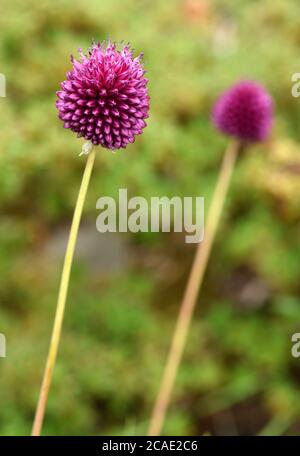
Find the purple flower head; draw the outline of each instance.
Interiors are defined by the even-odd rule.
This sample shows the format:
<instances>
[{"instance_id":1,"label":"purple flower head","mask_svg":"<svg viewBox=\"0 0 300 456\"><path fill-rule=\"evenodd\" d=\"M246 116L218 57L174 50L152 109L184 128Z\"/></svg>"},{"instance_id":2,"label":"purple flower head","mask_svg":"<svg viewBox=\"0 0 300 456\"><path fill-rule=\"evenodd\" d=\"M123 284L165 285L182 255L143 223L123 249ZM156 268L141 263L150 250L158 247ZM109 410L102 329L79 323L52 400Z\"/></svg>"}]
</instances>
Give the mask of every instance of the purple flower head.
<instances>
[{"instance_id":1,"label":"purple flower head","mask_svg":"<svg viewBox=\"0 0 300 456\"><path fill-rule=\"evenodd\" d=\"M134 59L129 45L124 46L120 51L116 50L116 45L109 42L107 46L103 43L93 43L86 57L80 49L79 52L81 57L80 61L71 58L73 69L67 73L67 78L61 85L62 90L57 93L58 98L56 105L59 112L59 117L64 123L64 127L76 132L79 137L83 137L96 145L101 145L106 148L111 149L125 148L128 143L134 142L136 134L141 134L146 124L145 120L148 116L149 106L149 99L147 87L147 82L140 55Z\"/></svg>"},{"instance_id":2,"label":"purple flower head","mask_svg":"<svg viewBox=\"0 0 300 456\"><path fill-rule=\"evenodd\" d=\"M253 81L241 81L230 88L218 99L214 107L212 117L214 125L224 134L236 137L241 140L246 142L255 142L264 140L268 135L272 127L273 105L271 97L264 87Z\"/></svg>"}]
</instances>

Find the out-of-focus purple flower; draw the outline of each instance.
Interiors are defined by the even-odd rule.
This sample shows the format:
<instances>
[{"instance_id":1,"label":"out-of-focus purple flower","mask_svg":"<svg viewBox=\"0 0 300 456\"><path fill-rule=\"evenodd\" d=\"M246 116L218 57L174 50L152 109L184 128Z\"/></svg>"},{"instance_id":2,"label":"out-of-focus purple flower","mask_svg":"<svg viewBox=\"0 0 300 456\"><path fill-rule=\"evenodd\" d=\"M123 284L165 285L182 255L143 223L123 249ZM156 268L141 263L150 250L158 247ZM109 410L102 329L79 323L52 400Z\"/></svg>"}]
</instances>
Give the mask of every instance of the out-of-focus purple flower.
<instances>
[{"instance_id":1,"label":"out-of-focus purple flower","mask_svg":"<svg viewBox=\"0 0 300 456\"><path fill-rule=\"evenodd\" d=\"M116 45L109 42L106 46L104 43L92 44L87 56L79 50L81 57L80 61L71 58L73 69L67 73L67 78L61 85L62 90L57 93L58 98L56 105L59 112L59 117L64 123L64 127L76 132L79 137L83 137L96 145L100 145L109 149L117 149L126 147L128 143L134 142L136 134L141 134L146 124L145 120L148 116L149 106L149 99L145 71L141 62L141 54L134 59L129 45L124 46L120 51L116 50Z\"/></svg>"},{"instance_id":2,"label":"out-of-focus purple flower","mask_svg":"<svg viewBox=\"0 0 300 456\"><path fill-rule=\"evenodd\" d=\"M255 82L246 80L240 82L233 86L223 93L214 106L212 118L215 126L224 134L236 137L242 141L252 142L263 141L269 134L272 126L273 118L273 106L272 99L264 87Z\"/></svg>"}]
</instances>

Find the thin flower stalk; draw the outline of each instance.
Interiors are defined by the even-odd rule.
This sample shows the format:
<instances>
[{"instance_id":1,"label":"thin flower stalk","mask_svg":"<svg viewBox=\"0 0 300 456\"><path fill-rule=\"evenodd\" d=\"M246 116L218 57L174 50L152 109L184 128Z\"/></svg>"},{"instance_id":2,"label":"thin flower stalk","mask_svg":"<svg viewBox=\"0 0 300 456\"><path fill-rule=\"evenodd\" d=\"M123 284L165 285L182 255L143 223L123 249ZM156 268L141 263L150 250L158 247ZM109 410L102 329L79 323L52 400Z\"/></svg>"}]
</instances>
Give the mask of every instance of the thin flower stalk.
<instances>
[{"instance_id":1,"label":"thin flower stalk","mask_svg":"<svg viewBox=\"0 0 300 456\"><path fill-rule=\"evenodd\" d=\"M66 301L68 290L71 270L78 232L84 204L94 163L95 159L95 149L93 149L88 156L75 208L69 236L62 272L58 298L53 329L41 388L32 430L32 436L39 436L41 433L45 412L48 397L53 375L53 371L57 356L65 310Z\"/></svg>"},{"instance_id":2,"label":"thin flower stalk","mask_svg":"<svg viewBox=\"0 0 300 456\"><path fill-rule=\"evenodd\" d=\"M201 286L221 215L234 166L238 152L241 144L235 141L230 143L224 157L218 180L211 204L207 220L204 241L198 245L194 260L182 302L164 371L159 391L152 414L148 434L150 436L157 436L161 434L167 411L170 403L171 397L187 338L191 322L197 301L197 297Z\"/></svg>"}]
</instances>

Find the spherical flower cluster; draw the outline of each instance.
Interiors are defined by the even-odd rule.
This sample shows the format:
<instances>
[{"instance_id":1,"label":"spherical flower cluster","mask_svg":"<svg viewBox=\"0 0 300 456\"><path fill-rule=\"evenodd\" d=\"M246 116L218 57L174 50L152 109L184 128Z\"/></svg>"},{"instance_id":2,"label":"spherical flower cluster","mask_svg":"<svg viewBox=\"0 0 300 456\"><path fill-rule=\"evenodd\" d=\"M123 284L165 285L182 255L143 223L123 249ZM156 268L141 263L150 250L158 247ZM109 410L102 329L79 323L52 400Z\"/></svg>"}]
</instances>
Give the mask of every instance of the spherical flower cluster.
<instances>
[{"instance_id":1,"label":"spherical flower cluster","mask_svg":"<svg viewBox=\"0 0 300 456\"><path fill-rule=\"evenodd\" d=\"M253 81L241 81L229 89L219 98L214 107L213 112L213 121L217 129L227 135L233 136L244 142L252 142L263 141L269 134L272 126L273 108L272 99L264 87Z\"/></svg>"},{"instance_id":2,"label":"spherical flower cluster","mask_svg":"<svg viewBox=\"0 0 300 456\"><path fill-rule=\"evenodd\" d=\"M109 149L117 149L126 147L128 143L134 142L136 135L141 134L146 124L145 120L148 116L149 106L149 99L147 87L147 82L140 55L134 59L129 45L124 46L119 52L114 44L93 43L87 56L79 50L81 57L80 61L71 58L73 69L67 73L67 78L61 85L61 91L57 92L58 99L56 105L59 112L59 117L64 123L64 127L76 132L79 137L83 137L96 145L100 145Z\"/></svg>"}]
</instances>

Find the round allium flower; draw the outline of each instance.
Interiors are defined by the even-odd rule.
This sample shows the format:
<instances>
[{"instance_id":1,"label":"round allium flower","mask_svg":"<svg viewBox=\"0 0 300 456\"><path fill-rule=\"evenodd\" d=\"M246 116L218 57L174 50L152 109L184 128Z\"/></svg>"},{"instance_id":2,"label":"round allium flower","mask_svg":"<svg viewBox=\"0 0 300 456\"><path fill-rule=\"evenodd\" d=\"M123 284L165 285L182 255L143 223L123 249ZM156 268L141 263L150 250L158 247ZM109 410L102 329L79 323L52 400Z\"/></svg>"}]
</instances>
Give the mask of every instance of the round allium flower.
<instances>
[{"instance_id":1,"label":"round allium flower","mask_svg":"<svg viewBox=\"0 0 300 456\"><path fill-rule=\"evenodd\" d=\"M220 130L224 134L236 137L242 141L253 142L264 140L268 135L272 127L273 107L272 99L264 87L253 81L241 81L224 92L214 106L212 118L216 128Z\"/></svg>"},{"instance_id":2,"label":"round allium flower","mask_svg":"<svg viewBox=\"0 0 300 456\"><path fill-rule=\"evenodd\" d=\"M136 134L141 134L146 124L145 120L148 116L149 106L149 99L147 87L147 81L141 60L142 54L134 59L129 45L124 46L120 51L116 50L116 45L109 42L106 46L104 43L93 43L87 55L84 55L79 48L81 58L79 61L71 58L73 69L67 73L67 78L61 85L62 90L57 93L58 98L56 105L59 112L59 117L64 123L64 128L69 128L95 145L101 145L106 148L111 149L125 148L128 143L134 142Z\"/></svg>"}]
</instances>

